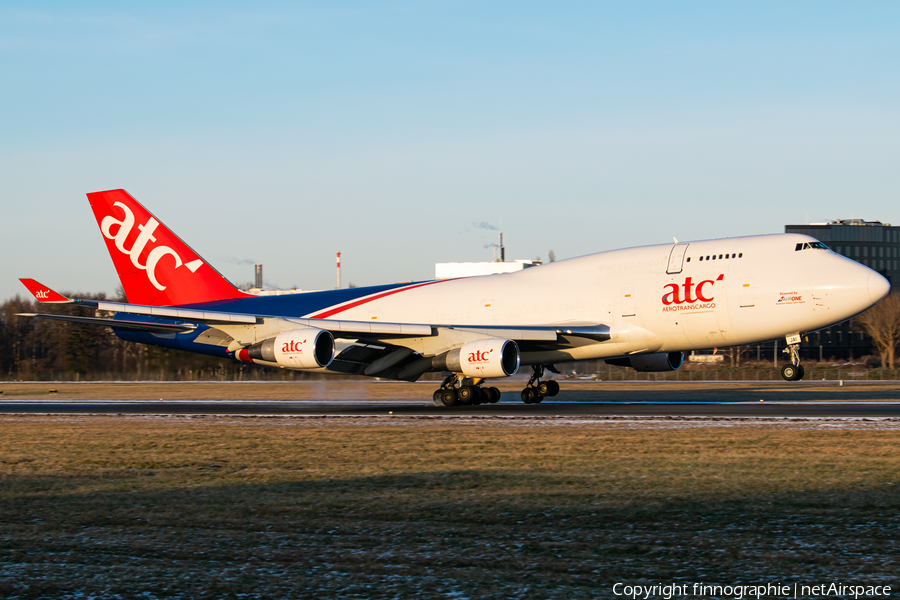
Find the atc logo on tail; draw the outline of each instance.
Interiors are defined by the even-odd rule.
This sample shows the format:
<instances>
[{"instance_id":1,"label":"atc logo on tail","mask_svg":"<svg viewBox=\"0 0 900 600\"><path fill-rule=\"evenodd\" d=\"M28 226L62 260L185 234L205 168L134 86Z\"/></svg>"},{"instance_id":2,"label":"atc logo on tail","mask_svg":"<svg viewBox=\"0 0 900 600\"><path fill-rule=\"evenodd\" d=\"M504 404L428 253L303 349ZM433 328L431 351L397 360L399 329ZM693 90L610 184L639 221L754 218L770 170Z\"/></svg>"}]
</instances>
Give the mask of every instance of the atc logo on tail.
<instances>
[{"instance_id":1,"label":"atc logo on tail","mask_svg":"<svg viewBox=\"0 0 900 600\"><path fill-rule=\"evenodd\" d=\"M101 231L106 238L114 241L117 249L124 254L129 256L133 265L139 269L146 270L148 279L153 286L160 291L165 290L166 286L161 284L156 277L156 266L164 256L168 255L174 258L176 269L184 264L178 253L168 246L158 245L151 249L144 264L140 264L140 257L149 242L155 242L156 238L153 234L159 225L158 221L151 216L144 225L137 225L140 232L134 241L131 249L126 248L127 239L132 231L135 221L133 213L128 207L120 202L116 202L112 205L121 209L124 214L123 220L118 220L112 216L105 216L100 223ZM185 265L193 274L204 263L200 258ZM114 234L111 228L118 225L118 230Z\"/></svg>"},{"instance_id":2,"label":"atc logo on tail","mask_svg":"<svg viewBox=\"0 0 900 600\"><path fill-rule=\"evenodd\" d=\"M129 302L142 305L163 306L191 304L246 297L155 217L125 191L120 189L88 194L88 199Z\"/></svg>"}]
</instances>

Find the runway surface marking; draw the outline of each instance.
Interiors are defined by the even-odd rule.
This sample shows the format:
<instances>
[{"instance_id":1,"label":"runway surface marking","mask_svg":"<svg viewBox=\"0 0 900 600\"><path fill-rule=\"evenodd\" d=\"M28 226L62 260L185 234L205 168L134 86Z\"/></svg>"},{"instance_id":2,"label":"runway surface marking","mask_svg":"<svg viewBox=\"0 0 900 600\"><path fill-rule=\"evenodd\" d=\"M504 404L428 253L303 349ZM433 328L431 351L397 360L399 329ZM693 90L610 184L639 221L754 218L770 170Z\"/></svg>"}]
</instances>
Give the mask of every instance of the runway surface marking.
<instances>
[{"instance_id":1,"label":"runway surface marking","mask_svg":"<svg viewBox=\"0 0 900 600\"><path fill-rule=\"evenodd\" d=\"M900 417L728 417L694 416L645 417L630 415L611 415L587 417L571 416L515 416L438 414L429 416L414 415L409 416L321 414L316 415L202 414L41 413L18 413L14 414L0 414L0 422L20 421L82 423L111 419L133 421L163 422L174 426L207 423L214 426L241 425L290 427L296 425L329 427L334 426L409 427L482 426L490 427L503 426L526 427L587 426L602 428L637 429L745 428L750 427L801 430L851 430L900 431Z\"/></svg>"}]
</instances>

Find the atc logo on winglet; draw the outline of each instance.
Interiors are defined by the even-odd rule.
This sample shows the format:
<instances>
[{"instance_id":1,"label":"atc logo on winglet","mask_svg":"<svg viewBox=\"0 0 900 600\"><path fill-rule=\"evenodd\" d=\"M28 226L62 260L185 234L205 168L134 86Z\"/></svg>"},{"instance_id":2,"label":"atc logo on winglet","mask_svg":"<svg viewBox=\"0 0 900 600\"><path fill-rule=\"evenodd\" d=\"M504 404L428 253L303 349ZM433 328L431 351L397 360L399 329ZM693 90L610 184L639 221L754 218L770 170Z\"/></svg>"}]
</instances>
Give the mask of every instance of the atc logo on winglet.
<instances>
[{"instance_id":1,"label":"atc logo on winglet","mask_svg":"<svg viewBox=\"0 0 900 600\"><path fill-rule=\"evenodd\" d=\"M34 279L26 278L19 278L23 284L35 298L39 303L66 303L71 302L69 299L54 291L48 287L41 284Z\"/></svg>"}]
</instances>

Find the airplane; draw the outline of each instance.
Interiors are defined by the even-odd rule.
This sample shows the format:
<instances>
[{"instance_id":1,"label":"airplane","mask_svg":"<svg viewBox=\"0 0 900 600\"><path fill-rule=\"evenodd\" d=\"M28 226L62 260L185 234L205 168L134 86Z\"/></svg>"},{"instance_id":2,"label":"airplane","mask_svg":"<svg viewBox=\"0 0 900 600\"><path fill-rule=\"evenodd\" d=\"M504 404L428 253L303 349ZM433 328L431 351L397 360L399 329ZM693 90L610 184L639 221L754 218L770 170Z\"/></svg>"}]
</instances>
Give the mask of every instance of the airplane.
<instances>
[{"instance_id":1,"label":"airplane","mask_svg":"<svg viewBox=\"0 0 900 600\"><path fill-rule=\"evenodd\" d=\"M121 339L298 371L351 374L414 382L428 372L441 372L446 376L431 397L435 405L444 407L499 401L500 391L484 382L511 376L524 367L533 370L520 398L529 405L559 393L559 382L544 377L557 363L598 359L640 371L671 371L682 367L686 352L784 339L790 360L780 372L785 380L796 381L804 376L798 350L803 334L849 319L879 302L890 290L890 283L876 271L836 253L812 237L794 233L670 243L614 250L555 262L512 273L271 296L254 295L239 290L131 196L121 189L86 194L127 297L127 303L66 298L32 279L20 279L39 303L63 303L90 308L113 317L28 313L23 316L107 326Z\"/></svg>"}]
</instances>

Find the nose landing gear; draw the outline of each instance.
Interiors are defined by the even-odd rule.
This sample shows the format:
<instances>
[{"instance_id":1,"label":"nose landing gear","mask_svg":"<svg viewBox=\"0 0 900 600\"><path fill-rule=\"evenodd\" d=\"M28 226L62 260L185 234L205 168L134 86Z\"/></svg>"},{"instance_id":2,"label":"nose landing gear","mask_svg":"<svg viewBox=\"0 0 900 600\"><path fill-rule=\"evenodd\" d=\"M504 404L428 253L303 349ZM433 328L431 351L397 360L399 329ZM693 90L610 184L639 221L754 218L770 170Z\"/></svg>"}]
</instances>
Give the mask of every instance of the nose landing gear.
<instances>
[{"instance_id":1,"label":"nose landing gear","mask_svg":"<svg viewBox=\"0 0 900 600\"><path fill-rule=\"evenodd\" d=\"M803 366L800 364L799 353L799 347L801 340L801 336L797 333L786 337L787 347L782 351L790 355L790 364L785 365L781 371L782 377L787 381L796 381L802 379L805 373Z\"/></svg>"},{"instance_id":2,"label":"nose landing gear","mask_svg":"<svg viewBox=\"0 0 900 600\"><path fill-rule=\"evenodd\" d=\"M533 365L532 368L534 372L526 386L521 393L521 398L525 404L540 403L546 396L554 396L558 394L560 389L558 383L553 380L542 381L545 365ZM548 369L554 372L558 372L549 365Z\"/></svg>"}]
</instances>

